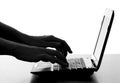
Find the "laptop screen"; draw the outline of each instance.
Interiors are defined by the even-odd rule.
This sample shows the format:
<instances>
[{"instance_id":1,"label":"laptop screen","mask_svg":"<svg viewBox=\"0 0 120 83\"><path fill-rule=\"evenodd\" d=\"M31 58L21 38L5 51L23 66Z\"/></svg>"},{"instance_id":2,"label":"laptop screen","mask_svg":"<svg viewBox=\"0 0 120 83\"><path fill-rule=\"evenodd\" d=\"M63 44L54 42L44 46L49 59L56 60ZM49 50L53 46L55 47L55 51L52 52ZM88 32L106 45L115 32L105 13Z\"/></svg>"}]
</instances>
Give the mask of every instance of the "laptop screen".
<instances>
[{"instance_id":1,"label":"laptop screen","mask_svg":"<svg viewBox=\"0 0 120 83\"><path fill-rule=\"evenodd\" d=\"M97 66L100 66L102 59L102 58L104 54L105 49L107 41L111 27L114 15L114 11L109 9L106 9L105 14L102 21L100 30L98 36L97 40L93 54L97 60L96 63Z\"/></svg>"}]
</instances>

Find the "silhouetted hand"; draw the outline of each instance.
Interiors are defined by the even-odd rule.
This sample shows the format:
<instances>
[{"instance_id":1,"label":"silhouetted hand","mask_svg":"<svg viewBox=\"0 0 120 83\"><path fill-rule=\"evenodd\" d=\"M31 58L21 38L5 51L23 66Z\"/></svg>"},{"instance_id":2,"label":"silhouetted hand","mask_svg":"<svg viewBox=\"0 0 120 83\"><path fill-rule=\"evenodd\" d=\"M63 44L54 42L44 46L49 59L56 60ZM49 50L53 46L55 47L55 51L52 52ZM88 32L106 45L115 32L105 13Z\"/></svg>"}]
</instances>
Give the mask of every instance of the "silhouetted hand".
<instances>
[{"instance_id":1,"label":"silhouetted hand","mask_svg":"<svg viewBox=\"0 0 120 83\"><path fill-rule=\"evenodd\" d=\"M49 61L53 63L55 63L55 62L63 66L68 66L68 64L65 58L65 56L63 56L59 51L43 48L34 46L22 45L24 46L19 46L15 48L15 49L11 51L12 55L16 57L16 58L24 61L35 62L42 60L43 61Z\"/></svg>"},{"instance_id":2,"label":"silhouetted hand","mask_svg":"<svg viewBox=\"0 0 120 83\"><path fill-rule=\"evenodd\" d=\"M66 43L67 42L54 36L50 35L51 36L44 36L34 37L35 42L36 40L36 45L40 47L49 47L56 48L56 50L57 50L63 54L65 56L67 56L68 51L70 53L72 53L72 51L68 44Z\"/></svg>"}]
</instances>

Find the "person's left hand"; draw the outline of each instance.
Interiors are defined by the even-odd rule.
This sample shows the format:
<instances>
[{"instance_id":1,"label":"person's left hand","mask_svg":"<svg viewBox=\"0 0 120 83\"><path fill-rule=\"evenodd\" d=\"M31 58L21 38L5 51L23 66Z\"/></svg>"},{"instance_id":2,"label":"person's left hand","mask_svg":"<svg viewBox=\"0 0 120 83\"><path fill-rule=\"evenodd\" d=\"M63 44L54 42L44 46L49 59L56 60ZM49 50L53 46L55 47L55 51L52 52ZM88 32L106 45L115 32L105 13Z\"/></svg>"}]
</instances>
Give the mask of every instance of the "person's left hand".
<instances>
[{"instance_id":1,"label":"person's left hand","mask_svg":"<svg viewBox=\"0 0 120 83\"><path fill-rule=\"evenodd\" d=\"M48 36L43 36L35 37L35 41L37 41L36 44L37 46L42 47L46 47L44 48L49 47L50 47L54 48L60 52L65 56L67 56L68 51L70 53L72 53L72 51L68 44L67 45L66 41L51 35Z\"/></svg>"}]
</instances>

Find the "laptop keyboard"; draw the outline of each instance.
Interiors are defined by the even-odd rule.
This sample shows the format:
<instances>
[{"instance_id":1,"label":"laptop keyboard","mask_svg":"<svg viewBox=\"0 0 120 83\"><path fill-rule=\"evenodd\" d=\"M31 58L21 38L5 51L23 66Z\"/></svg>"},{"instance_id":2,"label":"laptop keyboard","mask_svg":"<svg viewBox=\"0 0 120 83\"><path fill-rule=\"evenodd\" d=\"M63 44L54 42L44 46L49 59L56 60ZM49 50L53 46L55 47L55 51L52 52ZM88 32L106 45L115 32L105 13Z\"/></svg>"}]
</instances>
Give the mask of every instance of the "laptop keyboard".
<instances>
[{"instance_id":1,"label":"laptop keyboard","mask_svg":"<svg viewBox=\"0 0 120 83\"><path fill-rule=\"evenodd\" d=\"M67 60L69 64L69 65L67 68L63 67L59 66L61 65L55 64L53 66L53 70L61 70L70 69L68 70L77 69L81 69L86 68L85 62L84 62L83 58L76 58L74 59L69 59Z\"/></svg>"},{"instance_id":2,"label":"laptop keyboard","mask_svg":"<svg viewBox=\"0 0 120 83\"><path fill-rule=\"evenodd\" d=\"M85 68L85 64L83 58L80 58L76 59L69 59L68 61L69 65L69 69L74 69L81 68Z\"/></svg>"}]
</instances>

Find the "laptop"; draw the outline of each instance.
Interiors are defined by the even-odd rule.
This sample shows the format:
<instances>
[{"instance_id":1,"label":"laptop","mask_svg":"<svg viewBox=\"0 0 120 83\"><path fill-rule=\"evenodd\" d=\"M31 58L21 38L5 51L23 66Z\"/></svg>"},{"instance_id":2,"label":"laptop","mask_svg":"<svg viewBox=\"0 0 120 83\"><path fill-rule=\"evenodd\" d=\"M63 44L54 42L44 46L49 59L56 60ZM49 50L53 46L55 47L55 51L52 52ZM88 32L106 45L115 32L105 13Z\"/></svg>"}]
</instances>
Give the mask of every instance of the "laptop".
<instances>
[{"instance_id":1,"label":"laptop","mask_svg":"<svg viewBox=\"0 0 120 83\"><path fill-rule=\"evenodd\" d=\"M86 75L89 76L93 74L93 73L98 71L101 65L102 60L104 55L104 52L106 47L107 41L109 36L113 21L114 17L114 10L108 9L106 9L103 18L101 25L101 26L98 36L95 46L93 53L93 54L90 55L86 57L85 56L81 57L77 57L69 58L67 60L69 64L69 66L65 68L62 67L58 64L57 63L53 64L49 62L43 62L41 61L36 63L33 67L31 73L40 75L44 75L47 76L53 74L51 75L57 76L55 75L59 76L57 75L62 74L64 75L61 75L66 77L65 75L72 73L76 75L79 73L81 73L82 77L83 75L86 76ZM65 74L66 73L68 74Z\"/></svg>"}]
</instances>

